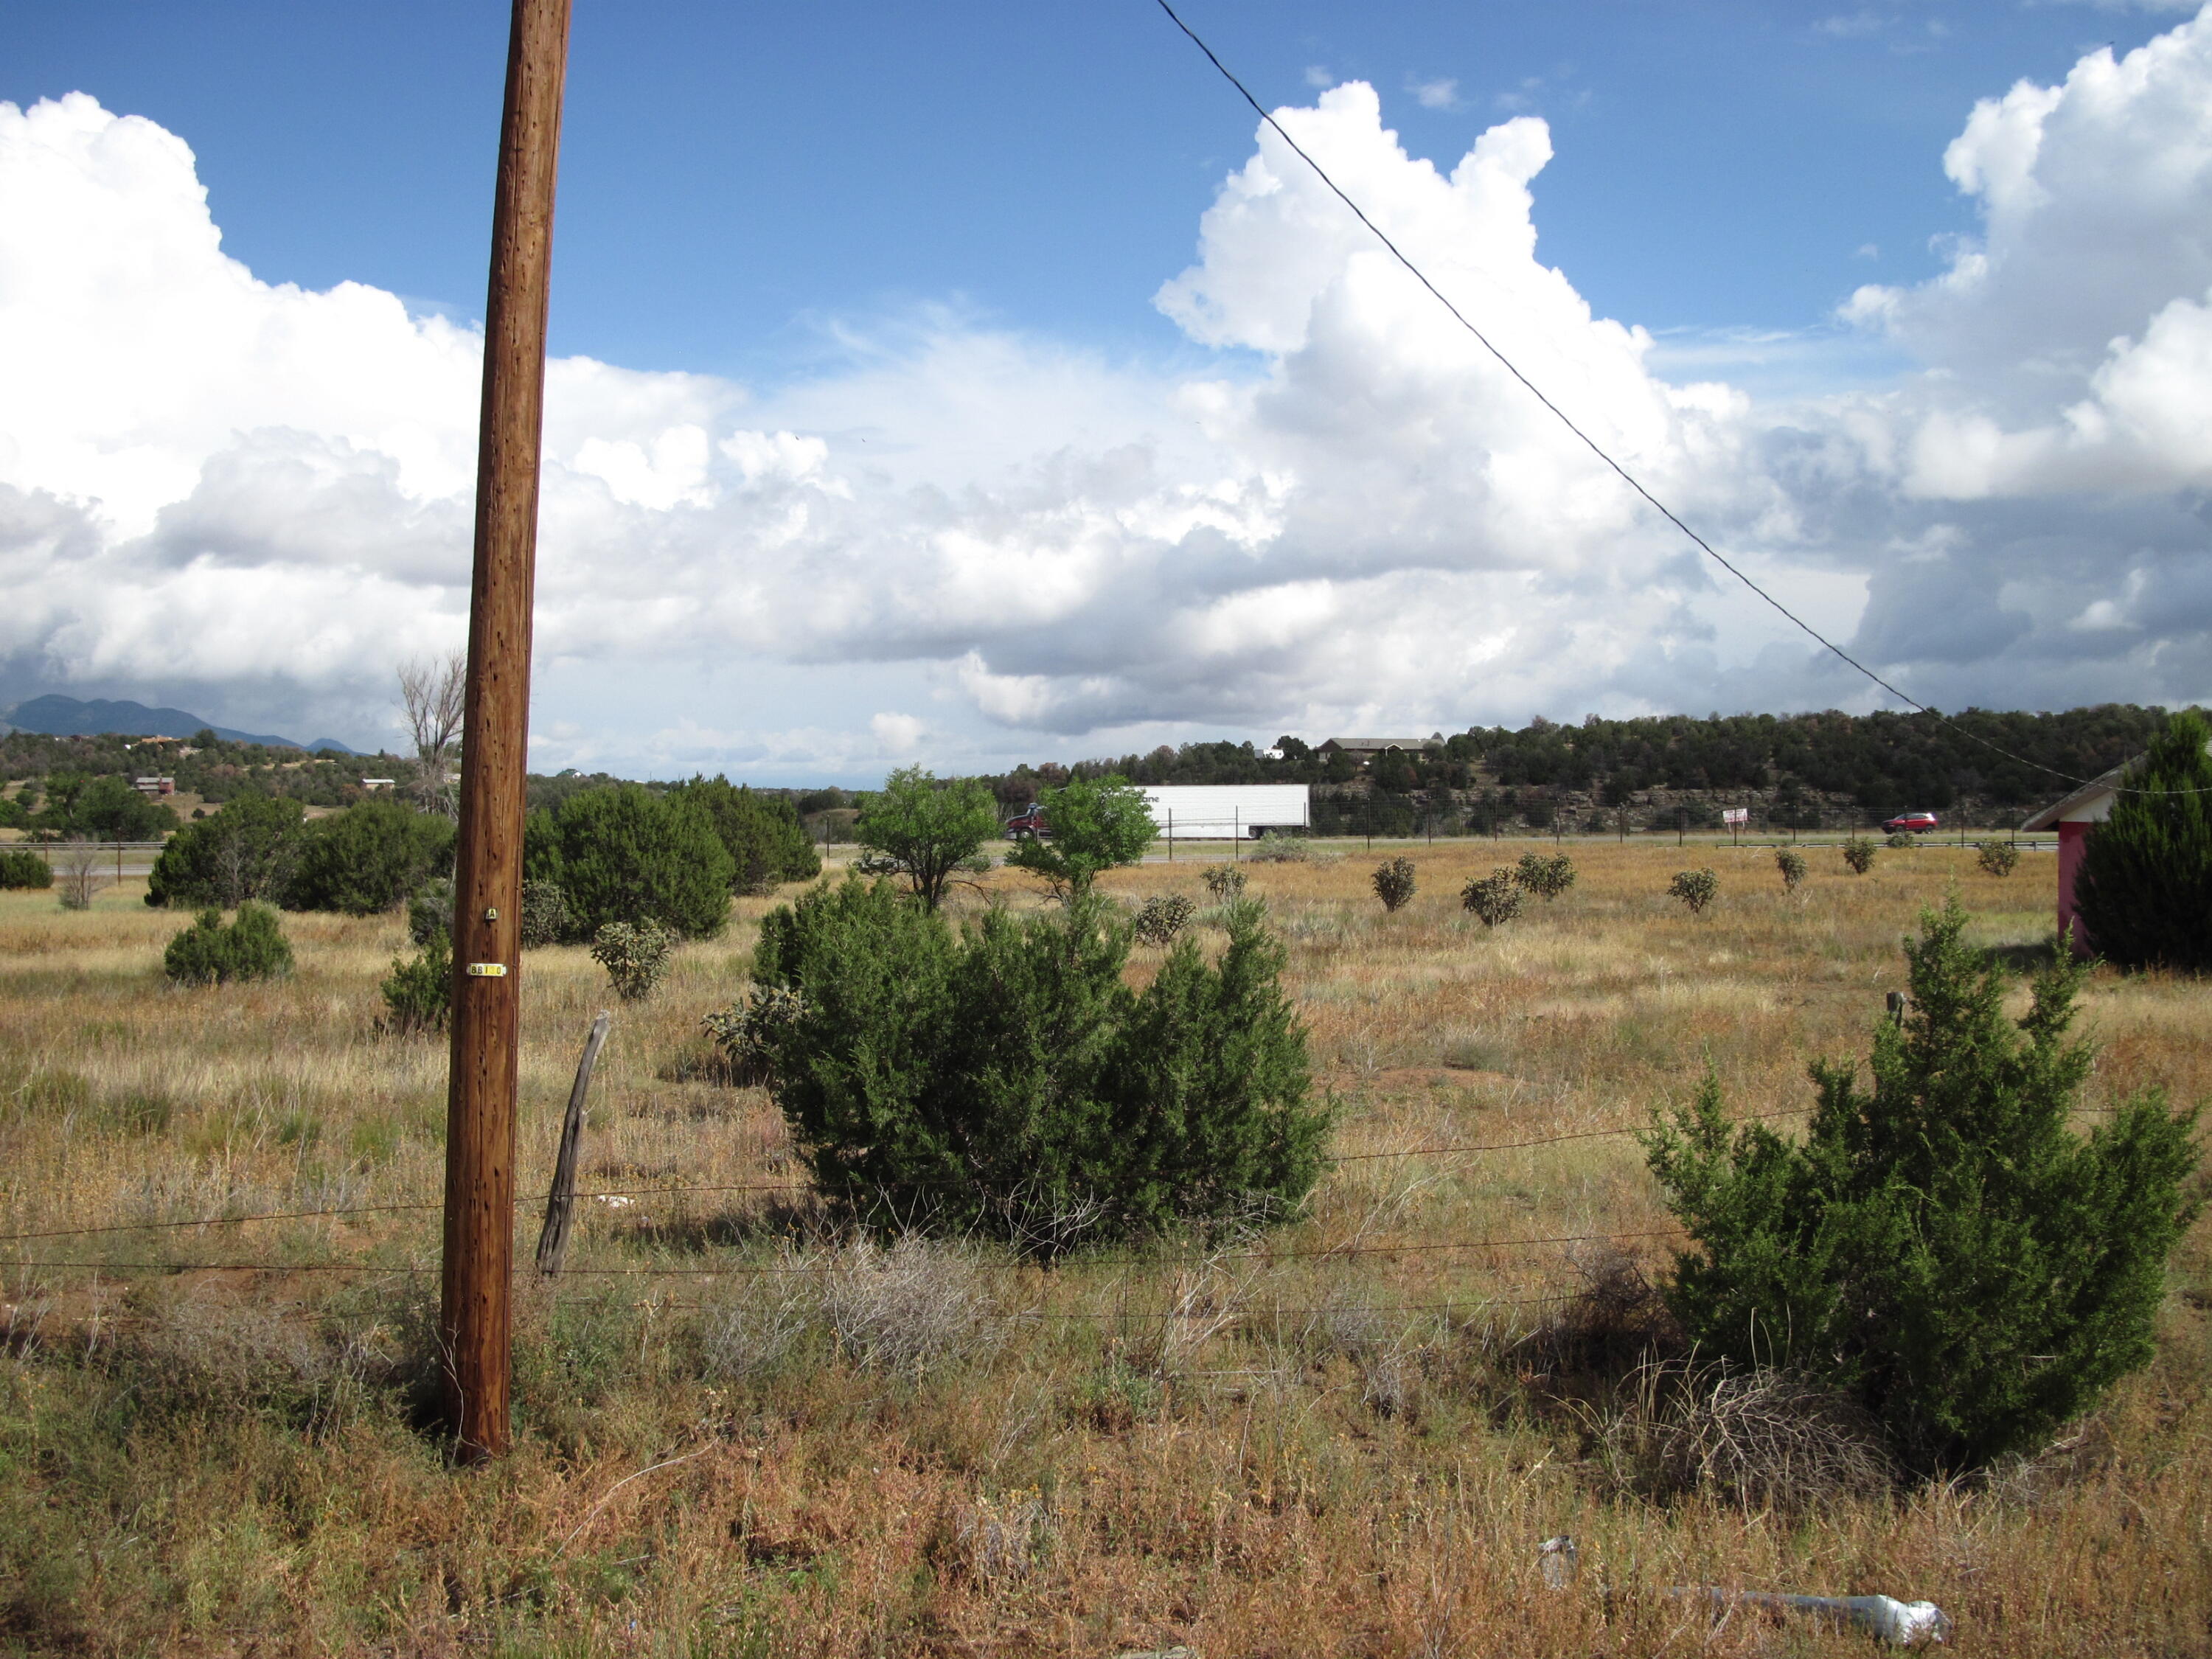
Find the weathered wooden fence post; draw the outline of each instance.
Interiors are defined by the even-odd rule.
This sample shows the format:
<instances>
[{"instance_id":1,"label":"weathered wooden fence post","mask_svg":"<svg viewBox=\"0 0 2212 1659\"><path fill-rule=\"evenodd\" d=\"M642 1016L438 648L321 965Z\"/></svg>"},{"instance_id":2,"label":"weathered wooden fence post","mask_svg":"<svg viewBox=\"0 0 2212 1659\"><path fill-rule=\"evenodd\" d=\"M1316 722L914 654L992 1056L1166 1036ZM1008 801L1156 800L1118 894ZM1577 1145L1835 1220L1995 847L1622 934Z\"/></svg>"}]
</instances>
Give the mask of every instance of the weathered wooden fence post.
<instances>
[{"instance_id":1,"label":"weathered wooden fence post","mask_svg":"<svg viewBox=\"0 0 2212 1659\"><path fill-rule=\"evenodd\" d=\"M603 1009L592 1025L572 1084L536 1255L538 1269L546 1277L556 1276L562 1269L573 1218L576 1166L584 1119L585 1103L596 1059L610 1028L611 1014Z\"/></svg>"}]
</instances>

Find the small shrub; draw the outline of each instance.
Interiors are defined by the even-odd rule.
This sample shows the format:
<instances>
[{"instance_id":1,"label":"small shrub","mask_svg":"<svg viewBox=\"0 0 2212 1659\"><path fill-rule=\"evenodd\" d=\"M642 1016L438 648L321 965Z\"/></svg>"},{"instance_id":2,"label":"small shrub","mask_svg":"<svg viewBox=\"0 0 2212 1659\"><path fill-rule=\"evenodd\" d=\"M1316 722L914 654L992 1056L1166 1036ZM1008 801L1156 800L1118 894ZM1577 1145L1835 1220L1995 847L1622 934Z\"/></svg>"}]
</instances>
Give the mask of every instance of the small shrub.
<instances>
[{"instance_id":1,"label":"small shrub","mask_svg":"<svg viewBox=\"0 0 2212 1659\"><path fill-rule=\"evenodd\" d=\"M1917 839L1912 834L1901 831L1895 831L1888 834L1884 839L1883 845L1890 849L1911 849L1917 846Z\"/></svg>"},{"instance_id":2,"label":"small shrub","mask_svg":"<svg viewBox=\"0 0 2212 1659\"><path fill-rule=\"evenodd\" d=\"M1986 874L1999 878L2008 877L2017 866L2019 857L2018 848L2009 842L1991 840L1978 843L1977 848L1978 867Z\"/></svg>"},{"instance_id":3,"label":"small shrub","mask_svg":"<svg viewBox=\"0 0 2212 1659\"><path fill-rule=\"evenodd\" d=\"M973 1250L908 1233L884 1248L865 1236L829 1254L816 1280L821 1316L841 1350L865 1366L915 1376L962 1358L984 1353L1005 1325L997 1319L983 1264Z\"/></svg>"},{"instance_id":4,"label":"small shrub","mask_svg":"<svg viewBox=\"0 0 2212 1659\"><path fill-rule=\"evenodd\" d=\"M1245 856L1251 860L1261 862L1314 862L1315 852L1307 837L1271 831L1260 837Z\"/></svg>"},{"instance_id":5,"label":"small shrub","mask_svg":"<svg viewBox=\"0 0 2212 1659\"><path fill-rule=\"evenodd\" d=\"M1139 942L1158 947L1172 945L1188 923L1196 908L1190 899L1178 895L1157 895L1146 899L1137 913L1131 927Z\"/></svg>"},{"instance_id":6,"label":"small shrub","mask_svg":"<svg viewBox=\"0 0 2212 1659\"><path fill-rule=\"evenodd\" d=\"M1475 915L1488 927L1494 927L1520 915L1525 897L1514 869L1500 866L1486 878L1470 879L1462 889L1462 907Z\"/></svg>"},{"instance_id":7,"label":"small shrub","mask_svg":"<svg viewBox=\"0 0 2212 1659\"><path fill-rule=\"evenodd\" d=\"M1783 848L1777 850L1776 864L1787 891L1794 892L1806 878L1808 868L1803 857L1793 848Z\"/></svg>"},{"instance_id":8,"label":"small shrub","mask_svg":"<svg viewBox=\"0 0 2212 1659\"><path fill-rule=\"evenodd\" d=\"M1693 915L1700 914L1716 897L1718 887L1717 874L1709 867L1678 872L1673 877L1667 890L1669 896L1681 901Z\"/></svg>"},{"instance_id":9,"label":"small shrub","mask_svg":"<svg viewBox=\"0 0 2212 1659\"><path fill-rule=\"evenodd\" d=\"M2150 1360L2169 1253L2197 1212L2195 1113L2173 1113L2155 1090L2130 1098L2085 1136L2070 1127L2094 1060L2088 1044L2066 1040L2086 969L2057 951L2034 981L2031 1008L2015 1024L2004 1015L2008 975L1964 939L1969 917L1954 896L1909 945L1910 1013L1875 1026L1869 1088L1851 1063L1815 1062L1816 1106L1802 1142L1787 1141L1760 1123L1731 1123L1711 1073L1692 1106L1661 1119L1645 1141L1650 1164L1694 1245L1677 1255L1668 1301L1686 1336L1714 1362L1797 1369L1850 1395L1878 1420L1899 1458L1921 1474L1961 1470L2034 1448L2093 1407L2113 1382Z\"/></svg>"},{"instance_id":10,"label":"small shrub","mask_svg":"<svg viewBox=\"0 0 2212 1659\"><path fill-rule=\"evenodd\" d=\"M771 1082L771 1060L783 1030L796 1022L804 1010L799 993L780 985L757 987L745 1002L705 1016L701 1024L728 1060L731 1083L737 1087L763 1086Z\"/></svg>"},{"instance_id":11,"label":"small shrub","mask_svg":"<svg viewBox=\"0 0 2212 1659\"><path fill-rule=\"evenodd\" d=\"M417 947L427 945L434 935L451 937L453 916L454 889L451 879L441 878L430 882L408 902L408 924L410 938Z\"/></svg>"},{"instance_id":12,"label":"small shrub","mask_svg":"<svg viewBox=\"0 0 2212 1659\"><path fill-rule=\"evenodd\" d=\"M450 1020L452 987L452 955L448 936L441 927L432 932L414 959L394 958L392 975L381 982L381 994L387 1010L383 1024L387 1030L400 1033L443 1030Z\"/></svg>"},{"instance_id":13,"label":"small shrub","mask_svg":"<svg viewBox=\"0 0 2212 1659\"><path fill-rule=\"evenodd\" d=\"M1864 874L1869 870L1874 861L1876 848L1872 840L1853 835L1842 843L1841 853L1844 860L1853 874Z\"/></svg>"},{"instance_id":14,"label":"small shrub","mask_svg":"<svg viewBox=\"0 0 2212 1659\"><path fill-rule=\"evenodd\" d=\"M225 927L219 912L212 908L201 911L192 925L173 937L165 952L164 965L167 978L182 984L212 984L273 978L289 973L293 965L292 951L283 937L274 908L250 902L240 907L234 921Z\"/></svg>"},{"instance_id":15,"label":"small shrub","mask_svg":"<svg viewBox=\"0 0 2212 1659\"><path fill-rule=\"evenodd\" d=\"M226 1297L221 1290L203 1285L159 1303L152 1310L121 1324L108 1345L94 1354L94 1364L130 1386L133 1410L157 1421L184 1419L234 1423L251 1416L328 1428L360 1405L391 1369L388 1358L368 1343L338 1340L295 1315Z\"/></svg>"},{"instance_id":16,"label":"small shrub","mask_svg":"<svg viewBox=\"0 0 2212 1659\"><path fill-rule=\"evenodd\" d=\"M1280 984L1285 954L1253 900L1229 907L1226 948L1212 962L1185 936L1141 991L1125 984L1129 928L1096 892L1073 894L1065 908L1025 916L994 908L960 930L890 885L852 880L817 890L764 918L754 964L756 983L798 994L797 1017L767 1031L769 1085L821 1188L878 1227L997 1235L1028 1250L1057 1253L1097 1234L1143 1235L1179 1224L1240 1224L1293 1214L1319 1177L1331 1108L1314 1101L1304 1029Z\"/></svg>"},{"instance_id":17,"label":"small shrub","mask_svg":"<svg viewBox=\"0 0 2212 1659\"><path fill-rule=\"evenodd\" d=\"M1202 878L1209 893L1217 903L1228 904L1241 897L1245 891L1248 879L1243 871L1232 863L1214 866L1208 868Z\"/></svg>"},{"instance_id":18,"label":"small shrub","mask_svg":"<svg viewBox=\"0 0 2212 1659\"><path fill-rule=\"evenodd\" d=\"M974 1249L929 1240L908 1232L884 1245L866 1235L811 1251L786 1245L773 1272L759 1275L715 1310L704 1330L703 1357L711 1374L741 1381L774 1372L804 1346L828 1344L862 1367L915 1377L949 1365L988 1356L1004 1331L986 1261Z\"/></svg>"},{"instance_id":19,"label":"small shrub","mask_svg":"<svg viewBox=\"0 0 2212 1659\"><path fill-rule=\"evenodd\" d=\"M50 888L53 883L52 871L46 860L39 854L27 851L11 850L0 853L0 890L41 890Z\"/></svg>"},{"instance_id":20,"label":"small shrub","mask_svg":"<svg viewBox=\"0 0 2212 1659\"><path fill-rule=\"evenodd\" d=\"M1377 866L1371 878L1373 886L1387 913L1394 913L1409 902L1413 896L1416 886L1416 870L1410 858L1400 857L1387 861Z\"/></svg>"},{"instance_id":21,"label":"small shrub","mask_svg":"<svg viewBox=\"0 0 2212 1659\"><path fill-rule=\"evenodd\" d=\"M667 974L678 939L675 933L649 919L638 923L611 922L601 927L595 936L590 952L606 969L618 995L625 1001L640 1001L650 996Z\"/></svg>"},{"instance_id":22,"label":"small shrub","mask_svg":"<svg viewBox=\"0 0 2212 1659\"><path fill-rule=\"evenodd\" d=\"M1533 850L1522 854L1513 872L1515 879L1522 889L1548 902L1570 889L1577 878L1571 857L1563 853L1546 856Z\"/></svg>"},{"instance_id":23,"label":"small shrub","mask_svg":"<svg viewBox=\"0 0 2212 1659\"><path fill-rule=\"evenodd\" d=\"M1863 1407L1839 1389L1800 1372L1656 1358L1638 1366L1620 1391L1621 1401L1596 1435L1601 1460L1614 1480L1639 1497L1668 1498L1710 1491L1747 1508L1801 1513L1845 1499L1879 1498L1893 1488L1898 1470L1878 1424Z\"/></svg>"},{"instance_id":24,"label":"small shrub","mask_svg":"<svg viewBox=\"0 0 2212 1659\"><path fill-rule=\"evenodd\" d=\"M706 1322L702 1335L702 1357L708 1375L735 1382L752 1381L780 1369L807 1337L814 1322L810 1281L812 1265L787 1248L776 1266L790 1270L757 1274L740 1280L738 1293L715 1308Z\"/></svg>"},{"instance_id":25,"label":"small shrub","mask_svg":"<svg viewBox=\"0 0 2212 1659\"><path fill-rule=\"evenodd\" d=\"M565 894L556 883L547 880L526 880L522 885L520 932L521 946L528 950L559 944L568 934L572 921Z\"/></svg>"}]
</instances>

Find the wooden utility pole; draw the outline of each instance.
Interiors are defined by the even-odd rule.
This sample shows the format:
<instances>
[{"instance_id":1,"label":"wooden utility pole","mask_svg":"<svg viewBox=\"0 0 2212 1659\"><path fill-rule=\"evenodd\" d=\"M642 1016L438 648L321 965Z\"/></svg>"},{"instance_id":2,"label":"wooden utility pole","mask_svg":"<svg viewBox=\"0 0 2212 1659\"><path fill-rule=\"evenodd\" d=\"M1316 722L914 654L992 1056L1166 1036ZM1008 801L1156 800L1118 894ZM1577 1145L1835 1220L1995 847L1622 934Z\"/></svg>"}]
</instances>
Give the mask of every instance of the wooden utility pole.
<instances>
[{"instance_id":1,"label":"wooden utility pole","mask_svg":"<svg viewBox=\"0 0 2212 1659\"><path fill-rule=\"evenodd\" d=\"M453 921L453 983L441 1310L447 1417L466 1462L501 1455L509 1446L510 1312L519 1036L520 890L538 472L553 210L570 0L514 0L490 256Z\"/></svg>"}]
</instances>

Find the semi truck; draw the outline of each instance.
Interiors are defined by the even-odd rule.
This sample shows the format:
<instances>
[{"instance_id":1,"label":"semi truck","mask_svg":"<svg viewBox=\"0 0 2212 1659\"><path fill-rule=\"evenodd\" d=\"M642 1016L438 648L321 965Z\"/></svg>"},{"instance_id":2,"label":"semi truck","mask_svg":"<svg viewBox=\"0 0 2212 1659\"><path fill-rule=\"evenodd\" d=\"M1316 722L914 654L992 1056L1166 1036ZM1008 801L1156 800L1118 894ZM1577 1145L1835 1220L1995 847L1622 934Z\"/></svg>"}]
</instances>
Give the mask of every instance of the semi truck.
<instances>
[{"instance_id":1,"label":"semi truck","mask_svg":"<svg viewBox=\"0 0 2212 1659\"><path fill-rule=\"evenodd\" d=\"M1252 839L1271 832L1305 834L1310 826L1309 785L1248 785L1244 786L1139 786L1161 836L1178 840ZM1003 832L1011 839L1049 838L1052 834L1048 811L1035 802L1006 823Z\"/></svg>"},{"instance_id":2,"label":"semi truck","mask_svg":"<svg viewBox=\"0 0 2212 1659\"><path fill-rule=\"evenodd\" d=\"M1180 840L1253 839L1271 832L1304 835L1310 828L1310 787L1303 784L1215 786L1141 786L1163 836Z\"/></svg>"}]
</instances>

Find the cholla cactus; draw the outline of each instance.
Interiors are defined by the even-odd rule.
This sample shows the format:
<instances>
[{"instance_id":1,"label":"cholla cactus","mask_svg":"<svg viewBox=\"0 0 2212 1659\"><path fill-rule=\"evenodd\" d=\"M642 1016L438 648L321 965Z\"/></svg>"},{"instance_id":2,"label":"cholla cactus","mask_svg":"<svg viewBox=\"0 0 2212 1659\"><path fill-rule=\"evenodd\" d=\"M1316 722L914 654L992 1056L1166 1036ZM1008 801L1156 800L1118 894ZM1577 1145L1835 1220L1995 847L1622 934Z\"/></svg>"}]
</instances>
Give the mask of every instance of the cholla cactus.
<instances>
[{"instance_id":1,"label":"cholla cactus","mask_svg":"<svg viewBox=\"0 0 2212 1659\"><path fill-rule=\"evenodd\" d=\"M1388 913L1394 913L1410 901L1415 891L1417 874L1411 859L1400 857L1387 861L1377 866L1371 878L1374 890Z\"/></svg>"},{"instance_id":2,"label":"cholla cactus","mask_svg":"<svg viewBox=\"0 0 2212 1659\"><path fill-rule=\"evenodd\" d=\"M1462 907L1478 916L1488 927L1494 927L1519 915L1523 906L1523 892L1516 884L1515 870L1498 866L1490 877L1470 879L1462 890Z\"/></svg>"},{"instance_id":3,"label":"cholla cactus","mask_svg":"<svg viewBox=\"0 0 2212 1659\"><path fill-rule=\"evenodd\" d=\"M769 1085L773 1076L772 1058L775 1041L783 1030L797 1021L804 1012L804 1001L799 991L779 986L757 988L746 1002L706 1015L701 1023L729 1060L732 1081L739 1087Z\"/></svg>"},{"instance_id":4,"label":"cholla cactus","mask_svg":"<svg viewBox=\"0 0 2212 1659\"><path fill-rule=\"evenodd\" d=\"M571 915L562 889L556 883L542 880L526 880L522 886L520 928L521 945L527 950L558 944L569 929Z\"/></svg>"},{"instance_id":5,"label":"cholla cactus","mask_svg":"<svg viewBox=\"0 0 2212 1659\"><path fill-rule=\"evenodd\" d=\"M1136 938L1146 945L1163 947L1171 945L1188 924L1195 909L1191 899L1177 895L1157 895L1146 899L1135 915L1132 927Z\"/></svg>"},{"instance_id":6,"label":"cholla cactus","mask_svg":"<svg viewBox=\"0 0 2212 1659\"><path fill-rule=\"evenodd\" d=\"M678 936L650 918L638 923L610 922L599 928L591 949L592 956L607 969L617 994L625 1001L636 1001L649 997L665 976L671 963Z\"/></svg>"},{"instance_id":7,"label":"cholla cactus","mask_svg":"<svg viewBox=\"0 0 2212 1659\"><path fill-rule=\"evenodd\" d=\"M1209 892L1218 903L1227 904L1242 896L1247 885L1247 878L1244 872L1233 864L1212 866L1205 872L1203 879Z\"/></svg>"},{"instance_id":8,"label":"cholla cactus","mask_svg":"<svg viewBox=\"0 0 2212 1659\"><path fill-rule=\"evenodd\" d=\"M1667 890L1670 896L1682 901L1693 915L1699 914L1711 903L1717 893L1718 884L1717 873L1709 867L1675 872Z\"/></svg>"}]
</instances>

